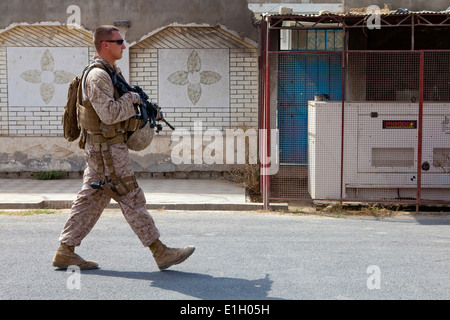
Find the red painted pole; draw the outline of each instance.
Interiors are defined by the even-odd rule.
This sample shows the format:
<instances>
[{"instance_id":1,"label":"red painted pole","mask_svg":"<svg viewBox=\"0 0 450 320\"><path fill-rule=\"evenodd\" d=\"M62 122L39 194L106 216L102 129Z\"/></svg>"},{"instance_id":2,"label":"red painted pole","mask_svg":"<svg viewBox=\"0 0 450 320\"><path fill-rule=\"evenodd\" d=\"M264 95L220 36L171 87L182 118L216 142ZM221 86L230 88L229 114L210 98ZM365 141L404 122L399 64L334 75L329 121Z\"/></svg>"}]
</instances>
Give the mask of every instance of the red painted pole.
<instances>
[{"instance_id":1,"label":"red painted pole","mask_svg":"<svg viewBox=\"0 0 450 320\"><path fill-rule=\"evenodd\" d=\"M421 201L421 176L422 170L421 166L422 162L422 150L423 128L423 94L424 86L423 88L424 76L424 51L420 51L419 76L419 99L418 122L418 136L417 159L417 183L416 206L416 213L419 209L419 205Z\"/></svg>"},{"instance_id":2,"label":"red painted pole","mask_svg":"<svg viewBox=\"0 0 450 320\"><path fill-rule=\"evenodd\" d=\"M265 35L265 50L264 54L265 66L264 64L265 72L265 82L264 91L265 97L263 121L264 137L263 146L263 150L262 154L264 158L263 169L263 189L262 195L263 201L263 206L264 210L269 210L269 182L268 167L271 165L267 163L268 154L270 149L270 141L269 137L270 125L270 65L269 60L270 38L270 34L269 27L270 21L267 21L265 25L266 30Z\"/></svg>"}]
</instances>

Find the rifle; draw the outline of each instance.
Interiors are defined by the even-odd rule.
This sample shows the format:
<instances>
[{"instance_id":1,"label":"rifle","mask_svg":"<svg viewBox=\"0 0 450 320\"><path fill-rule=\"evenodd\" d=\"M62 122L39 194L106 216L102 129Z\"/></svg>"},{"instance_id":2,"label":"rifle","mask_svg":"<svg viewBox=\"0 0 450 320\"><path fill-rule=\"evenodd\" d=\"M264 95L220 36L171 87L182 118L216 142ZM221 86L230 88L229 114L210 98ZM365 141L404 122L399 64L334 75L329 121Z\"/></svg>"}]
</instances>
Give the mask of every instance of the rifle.
<instances>
[{"instance_id":1,"label":"rifle","mask_svg":"<svg viewBox=\"0 0 450 320\"><path fill-rule=\"evenodd\" d=\"M149 121L151 129L156 127L156 133L162 131L162 125L156 122L159 121L163 121L170 129L175 130L175 129L164 117L160 107L155 103L148 101L149 97L143 90L143 89L136 85L130 86L120 75L115 72L111 72L108 67L105 66L106 71L108 72L112 80L114 86L119 92L120 96L126 93L131 91L139 94L142 102L139 106L140 110L140 114L137 115L137 117L142 117L145 121Z\"/></svg>"}]
</instances>

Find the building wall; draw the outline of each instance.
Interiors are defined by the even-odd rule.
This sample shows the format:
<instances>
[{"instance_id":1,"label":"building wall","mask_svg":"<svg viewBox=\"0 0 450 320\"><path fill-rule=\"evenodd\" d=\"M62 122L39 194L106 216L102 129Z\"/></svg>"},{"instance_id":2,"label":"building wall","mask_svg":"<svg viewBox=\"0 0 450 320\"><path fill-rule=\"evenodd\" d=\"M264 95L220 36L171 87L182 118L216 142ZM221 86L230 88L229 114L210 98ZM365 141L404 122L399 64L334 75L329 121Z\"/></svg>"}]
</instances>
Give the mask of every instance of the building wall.
<instances>
[{"instance_id":1,"label":"building wall","mask_svg":"<svg viewBox=\"0 0 450 320\"><path fill-rule=\"evenodd\" d=\"M258 34L252 23L252 13L248 8L247 0L120 0L15 0L13 1L0 1L0 30L6 30L17 24L37 24L45 22L61 25L71 23L75 23L92 32L100 25L108 24L112 25L116 21L126 21L130 24L127 34L127 42L136 43L159 30L171 25L219 26L242 39L256 42Z\"/></svg>"},{"instance_id":2,"label":"building wall","mask_svg":"<svg viewBox=\"0 0 450 320\"><path fill-rule=\"evenodd\" d=\"M169 27L142 41L130 48L130 82L141 86L149 95L151 100L162 107L165 117L176 129L175 133L184 130L190 134L192 138L196 129L205 132L212 129L218 130L224 138L227 130L247 129L252 128L256 130L258 118L257 110L258 104L258 65L257 48L216 27ZM208 164L203 161L195 161L193 155L189 163L174 164L171 157L173 149L180 141L173 138L173 132L166 127L160 134L156 135L148 150L134 154L135 170L142 172L151 172L156 176L168 176L185 177L186 173L194 171L194 177L199 171L201 176L207 177L209 172L214 172L213 176L230 169L225 160L221 163ZM168 80L171 74L180 71L189 71L188 60L194 56L198 56L201 71L211 71L219 74L220 80L210 84L201 84L201 95L197 98L189 96L189 84L176 84ZM191 145L192 153L204 152L208 139L205 139L200 147ZM195 84L195 79L187 79L191 82ZM196 147L202 149L196 151Z\"/></svg>"},{"instance_id":3,"label":"building wall","mask_svg":"<svg viewBox=\"0 0 450 320\"><path fill-rule=\"evenodd\" d=\"M167 119L174 119L172 124L178 128L191 129L195 121L201 121L205 127L212 127L222 130L229 127L257 127L258 77L257 52L256 48L236 38L219 28L203 27L196 28L178 27L170 27L130 48L130 66L132 70L130 77L130 81L139 85L145 90L154 101L159 103L165 112ZM214 89L213 83L209 89L205 84L202 88L202 95L197 103L188 100L186 96L172 99L170 90L176 90L181 96L187 92L186 88L169 83L166 77L159 79L158 71L170 64L168 61L164 66L158 64L158 59L164 59L164 55L170 55L175 56L181 67L187 70L187 61L191 52L201 52L205 58L216 55L223 55L222 59L214 61L227 67L221 77L227 82L217 83L218 87ZM206 100L207 90L215 98L219 96L225 101ZM204 64L201 71L211 68L223 69L225 67ZM166 105L163 101L177 103L174 105Z\"/></svg>"},{"instance_id":4,"label":"building wall","mask_svg":"<svg viewBox=\"0 0 450 320\"><path fill-rule=\"evenodd\" d=\"M121 62L128 74L130 83L140 85L149 95L151 100L161 104L167 120L178 129L193 133L194 125L200 125L202 131L213 128L223 133L228 129L247 128L257 128L258 71L257 52L255 46L218 27L190 27L167 27L131 45ZM25 175L37 171L64 170L76 176L84 169L83 153L75 143L68 143L62 136L61 118L69 81L86 65L95 52L91 42L92 35L89 31L57 25L37 25L33 26L16 26L0 34L0 175ZM171 151L178 141L172 141L172 131L166 127L160 134L156 135L150 146L141 152L132 152L133 165L138 173L156 176L186 176L188 171L202 172L205 178L209 172L221 172L229 169L229 165L187 162L177 165L172 162ZM188 83L173 80L170 76L175 71L189 71ZM207 71L205 80L201 80L202 71Z\"/></svg>"},{"instance_id":5,"label":"building wall","mask_svg":"<svg viewBox=\"0 0 450 320\"><path fill-rule=\"evenodd\" d=\"M67 69L72 60L62 54L69 53L75 48L82 48L87 56L72 67L75 72L79 71L78 67L86 64L95 51L91 44L92 35L84 31L71 29L61 26L44 27L36 26L19 26L0 35L0 71L0 88L1 92L0 103L1 120L0 125L0 134L10 136L61 136L62 127L61 122L61 115L64 109L65 97L67 93L68 82L62 83L56 83L44 78L47 73L57 71L58 65ZM40 85L45 83L52 84L58 99L54 96L47 104L39 93ZM46 50L53 61L54 67L43 67L41 61ZM38 79L24 80L22 71L28 71L37 70ZM53 54L58 55L58 48L65 48L65 52L60 52L58 57L54 57ZM37 49L28 53L23 51L30 48ZM31 65L30 70L26 70L25 65ZM14 74L13 68L17 70L18 74Z\"/></svg>"}]
</instances>

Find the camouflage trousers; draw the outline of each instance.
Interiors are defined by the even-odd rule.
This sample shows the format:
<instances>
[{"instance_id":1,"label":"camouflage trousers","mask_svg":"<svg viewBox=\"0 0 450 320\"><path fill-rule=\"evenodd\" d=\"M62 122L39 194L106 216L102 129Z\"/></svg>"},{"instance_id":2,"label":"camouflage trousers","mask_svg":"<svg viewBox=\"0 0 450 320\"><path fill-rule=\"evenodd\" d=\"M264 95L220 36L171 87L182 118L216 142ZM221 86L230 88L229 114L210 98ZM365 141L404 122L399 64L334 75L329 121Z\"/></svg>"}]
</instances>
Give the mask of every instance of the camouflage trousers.
<instances>
[{"instance_id":1,"label":"camouflage trousers","mask_svg":"<svg viewBox=\"0 0 450 320\"><path fill-rule=\"evenodd\" d=\"M84 172L83 183L81 190L79 191L71 209L68 219L60 235L59 242L72 246L79 246L81 242L88 234L92 229L106 207L110 203L111 199L103 190L93 189L89 183L97 183L102 180L101 174L98 167L98 159L101 155L101 152L95 150L92 145L86 144L85 154L87 166ZM159 238L160 234L153 219L145 207L146 203L145 196L140 186L127 194L120 197L118 202L125 218L144 246L148 246ZM128 149L124 143L117 143L109 147L114 169L117 176L121 178L133 176L134 172L131 163ZM106 175L109 174L105 164Z\"/></svg>"}]
</instances>

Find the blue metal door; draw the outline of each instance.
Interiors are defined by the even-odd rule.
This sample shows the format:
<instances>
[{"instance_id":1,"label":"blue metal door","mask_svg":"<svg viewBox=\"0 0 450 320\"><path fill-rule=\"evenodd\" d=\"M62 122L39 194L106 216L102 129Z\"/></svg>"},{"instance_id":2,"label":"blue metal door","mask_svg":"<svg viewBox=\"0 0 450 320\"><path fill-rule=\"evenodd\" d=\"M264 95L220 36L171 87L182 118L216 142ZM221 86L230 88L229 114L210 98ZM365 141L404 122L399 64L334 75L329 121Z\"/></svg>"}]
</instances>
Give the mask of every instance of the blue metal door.
<instances>
[{"instance_id":1,"label":"blue metal door","mask_svg":"<svg viewBox=\"0 0 450 320\"><path fill-rule=\"evenodd\" d=\"M303 52L280 54L278 61L278 119L280 158L280 164L296 164L303 165L307 164L307 151L308 101L314 100L315 95L323 94L330 100L341 100L342 92L341 53L336 51L340 46L343 40L336 35L337 30L308 30L305 48L300 48ZM320 52L307 52L307 50L320 50Z\"/></svg>"}]
</instances>

